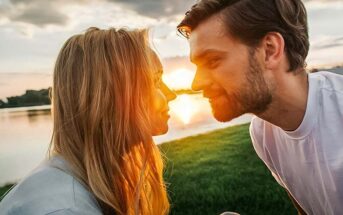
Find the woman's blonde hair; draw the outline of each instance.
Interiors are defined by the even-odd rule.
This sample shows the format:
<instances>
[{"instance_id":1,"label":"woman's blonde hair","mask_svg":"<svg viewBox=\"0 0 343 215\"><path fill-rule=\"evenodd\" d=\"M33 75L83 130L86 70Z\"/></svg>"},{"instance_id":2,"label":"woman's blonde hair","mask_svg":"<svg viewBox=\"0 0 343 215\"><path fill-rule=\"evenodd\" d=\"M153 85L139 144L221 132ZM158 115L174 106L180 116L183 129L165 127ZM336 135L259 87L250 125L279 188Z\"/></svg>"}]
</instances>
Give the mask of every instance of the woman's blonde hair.
<instances>
[{"instance_id":1,"label":"woman's blonde hair","mask_svg":"<svg viewBox=\"0 0 343 215\"><path fill-rule=\"evenodd\" d=\"M115 29L102 30L92 27L83 34L73 36L65 43L58 56L54 71L52 94L52 107L54 126L54 130L50 154L59 154L70 164L75 175L96 197L104 214L167 214L169 210L169 204L165 184L163 180L163 164L160 152L152 139L149 116L152 112L152 99L154 86L153 75L157 68L153 53L148 43L147 30L137 30Z\"/></svg>"}]
</instances>

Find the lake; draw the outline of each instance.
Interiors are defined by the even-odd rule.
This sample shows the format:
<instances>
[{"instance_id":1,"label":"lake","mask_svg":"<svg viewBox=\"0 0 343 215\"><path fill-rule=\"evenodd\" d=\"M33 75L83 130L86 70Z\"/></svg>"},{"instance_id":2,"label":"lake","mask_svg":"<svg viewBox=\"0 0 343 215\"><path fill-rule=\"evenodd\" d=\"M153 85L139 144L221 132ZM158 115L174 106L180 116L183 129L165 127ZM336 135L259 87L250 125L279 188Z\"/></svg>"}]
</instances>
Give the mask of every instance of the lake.
<instances>
[{"instance_id":1,"label":"lake","mask_svg":"<svg viewBox=\"0 0 343 215\"><path fill-rule=\"evenodd\" d=\"M26 107L6 109L0 109L0 187L7 183L15 183L26 175L42 161L46 155L51 138L52 132L52 119L49 105L45 106ZM219 123L212 117L210 105L206 99L202 98L201 94L187 95L180 95L176 100L170 102L170 110L169 131L167 134L155 137L153 138L157 144L168 141L217 129L234 125L250 122L252 115L244 115L227 123Z\"/></svg>"}]
</instances>

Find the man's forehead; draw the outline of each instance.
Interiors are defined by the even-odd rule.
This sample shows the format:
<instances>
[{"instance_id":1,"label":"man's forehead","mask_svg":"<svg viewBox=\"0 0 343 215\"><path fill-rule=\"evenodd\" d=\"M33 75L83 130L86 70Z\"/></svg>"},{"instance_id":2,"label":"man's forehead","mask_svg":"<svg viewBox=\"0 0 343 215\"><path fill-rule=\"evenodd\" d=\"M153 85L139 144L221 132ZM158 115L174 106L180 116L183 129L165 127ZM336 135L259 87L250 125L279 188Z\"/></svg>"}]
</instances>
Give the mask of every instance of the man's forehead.
<instances>
[{"instance_id":1,"label":"man's forehead","mask_svg":"<svg viewBox=\"0 0 343 215\"><path fill-rule=\"evenodd\" d=\"M192 31L190 34L190 40L201 42L210 38L221 37L225 36L226 34L226 30L223 22L219 15L215 15L202 22L194 29Z\"/></svg>"},{"instance_id":2,"label":"man's forehead","mask_svg":"<svg viewBox=\"0 0 343 215\"><path fill-rule=\"evenodd\" d=\"M211 17L198 25L191 33L189 38L190 50L190 56L191 60L198 57L198 56L202 55L206 52L215 51L224 51L225 44L222 44L227 42L228 38L228 34L227 34L222 21L219 16L214 16L216 17Z\"/></svg>"}]
</instances>

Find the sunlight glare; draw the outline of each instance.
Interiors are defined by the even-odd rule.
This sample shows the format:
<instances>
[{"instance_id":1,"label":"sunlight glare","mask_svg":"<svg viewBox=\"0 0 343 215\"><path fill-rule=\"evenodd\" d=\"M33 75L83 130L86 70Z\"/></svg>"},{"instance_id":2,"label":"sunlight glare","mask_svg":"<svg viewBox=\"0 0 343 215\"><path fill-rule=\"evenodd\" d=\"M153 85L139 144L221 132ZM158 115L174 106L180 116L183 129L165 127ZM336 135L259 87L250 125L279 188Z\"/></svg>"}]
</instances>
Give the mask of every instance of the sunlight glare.
<instances>
[{"instance_id":1,"label":"sunlight glare","mask_svg":"<svg viewBox=\"0 0 343 215\"><path fill-rule=\"evenodd\" d=\"M188 69L182 68L169 73L165 74L164 73L163 80L167 85L169 87L172 89L190 89L191 87L192 81L194 77L195 74L196 73Z\"/></svg>"},{"instance_id":2,"label":"sunlight glare","mask_svg":"<svg viewBox=\"0 0 343 215\"><path fill-rule=\"evenodd\" d=\"M184 94L183 95L179 95L176 100L171 103L170 104L171 112L172 110L175 114L185 125L190 123L192 117L196 112L198 108L197 107L191 99L190 95Z\"/></svg>"}]
</instances>

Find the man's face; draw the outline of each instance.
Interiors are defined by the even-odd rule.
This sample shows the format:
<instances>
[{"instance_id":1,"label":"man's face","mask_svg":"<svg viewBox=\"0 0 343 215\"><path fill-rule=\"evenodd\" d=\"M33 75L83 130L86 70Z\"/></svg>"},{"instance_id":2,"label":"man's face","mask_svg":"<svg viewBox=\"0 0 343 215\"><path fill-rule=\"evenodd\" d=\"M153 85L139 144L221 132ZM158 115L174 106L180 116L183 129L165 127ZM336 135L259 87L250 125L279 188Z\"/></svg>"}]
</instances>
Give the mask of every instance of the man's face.
<instances>
[{"instance_id":1,"label":"man's face","mask_svg":"<svg viewBox=\"0 0 343 215\"><path fill-rule=\"evenodd\" d=\"M189 40L190 46L190 56L191 60L197 67L196 74L191 87L195 90L202 90L204 97L208 98L211 105L214 117L219 121L225 122L237 117L245 113L260 113L266 110L272 99L271 94L265 81L263 75L263 71L259 62L256 57L256 51L226 33L225 27L219 16L214 16L201 23L191 32Z\"/></svg>"}]
</instances>

